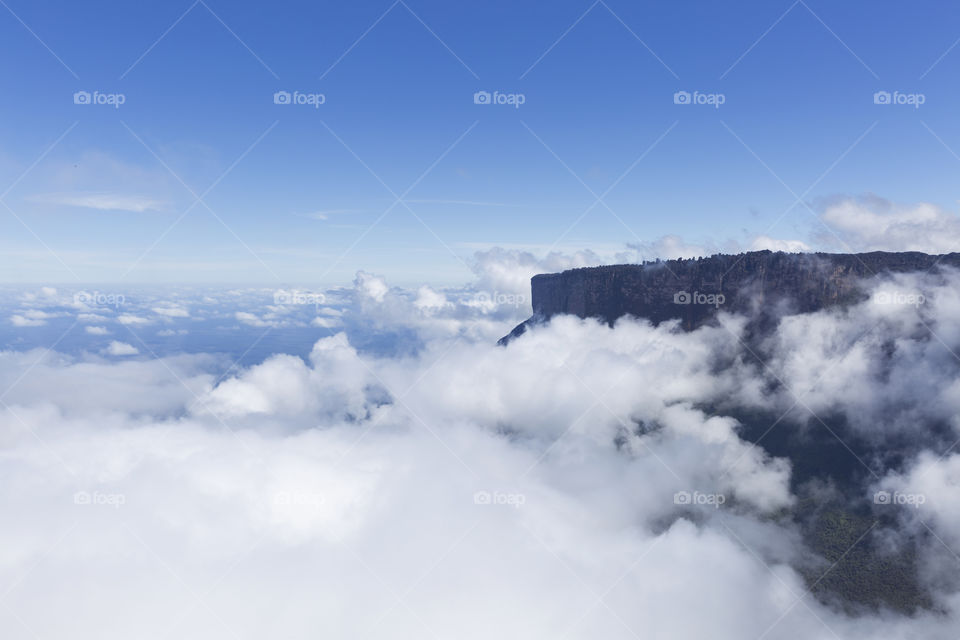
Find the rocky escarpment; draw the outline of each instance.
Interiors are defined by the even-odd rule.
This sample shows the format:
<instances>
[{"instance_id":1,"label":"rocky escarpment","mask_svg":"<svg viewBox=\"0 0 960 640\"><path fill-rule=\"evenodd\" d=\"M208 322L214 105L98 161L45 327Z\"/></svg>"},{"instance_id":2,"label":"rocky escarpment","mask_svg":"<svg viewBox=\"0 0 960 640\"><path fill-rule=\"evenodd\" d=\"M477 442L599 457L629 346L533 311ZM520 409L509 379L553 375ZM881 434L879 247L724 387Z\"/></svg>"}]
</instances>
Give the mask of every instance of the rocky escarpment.
<instances>
[{"instance_id":1,"label":"rocky escarpment","mask_svg":"<svg viewBox=\"0 0 960 640\"><path fill-rule=\"evenodd\" d=\"M960 267L960 254L930 255L918 252L842 254L817 253L799 254L765 251L733 255L719 254L706 258L584 268L534 276L531 280L533 316L501 340L501 345L525 332L528 327L560 314L597 318L611 324L625 314L647 319L656 324L668 320L680 320L683 329L691 330L708 322L720 311L744 314L759 321L787 312L802 313L863 299L862 280L883 274L927 271L944 266Z\"/></svg>"}]
</instances>

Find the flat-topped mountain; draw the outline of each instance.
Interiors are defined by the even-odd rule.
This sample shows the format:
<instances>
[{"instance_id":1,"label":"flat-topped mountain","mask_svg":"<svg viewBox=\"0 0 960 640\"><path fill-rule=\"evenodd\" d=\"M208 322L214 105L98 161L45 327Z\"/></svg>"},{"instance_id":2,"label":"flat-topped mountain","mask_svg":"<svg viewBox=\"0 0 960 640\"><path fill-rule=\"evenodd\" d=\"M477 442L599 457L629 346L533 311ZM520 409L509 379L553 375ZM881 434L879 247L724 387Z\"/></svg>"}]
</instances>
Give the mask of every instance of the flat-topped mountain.
<instances>
[{"instance_id":1,"label":"flat-topped mountain","mask_svg":"<svg viewBox=\"0 0 960 640\"><path fill-rule=\"evenodd\" d=\"M765 363L777 355L778 341L764 340L778 330L780 316L854 304L865 300L873 288L870 279L908 273L922 273L960 267L960 253L929 255L923 253L799 254L765 251L694 259L576 269L532 277L533 316L500 341L502 345L524 333L528 327L562 314L598 319L610 324L627 315L658 323L675 320L687 332L710 322L723 310L747 316L743 348L736 357L710 363L719 376L726 367L743 367L764 378L763 394L781 394L794 405L786 411L719 397L696 407L707 415L722 415L736 420L738 437L758 447L766 455L789 462L791 490L798 500L781 514L792 521L808 549L834 567L823 580L823 566L795 565L816 597L854 611L886 608L907 614L935 610L935 599L923 580L923 540L877 502L876 481L906 473L905 464L924 450L941 451L956 440L954 424L935 415L928 417L905 400L887 407L872 429L852 426L842 399L815 414L772 370ZM861 357L875 364L860 382L877 387L877 402L888 386L898 347L868 342ZM661 428L655 422L636 421L622 425L633 435L641 438ZM889 426L902 418L910 426L899 432ZM895 293L920 300L921 291ZM883 288L883 296L899 288ZM887 541L899 540L894 551ZM824 362L821 355L810 362Z\"/></svg>"},{"instance_id":2,"label":"flat-topped mountain","mask_svg":"<svg viewBox=\"0 0 960 640\"><path fill-rule=\"evenodd\" d=\"M735 255L719 254L709 257L574 269L559 273L535 275L531 280L533 316L500 340L501 345L525 332L527 327L560 314L597 318L611 324L626 314L647 319L655 324L678 318L684 330L692 330L709 321L721 310L743 314L760 319L782 312L811 312L829 306L859 301L864 296L860 283L863 279L887 273L902 273L933 270L943 266L960 267L960 253L933 255L918 252L842 254L818 253L797 254L766 251L758 251Z\"/></svg>"}]
</instances>

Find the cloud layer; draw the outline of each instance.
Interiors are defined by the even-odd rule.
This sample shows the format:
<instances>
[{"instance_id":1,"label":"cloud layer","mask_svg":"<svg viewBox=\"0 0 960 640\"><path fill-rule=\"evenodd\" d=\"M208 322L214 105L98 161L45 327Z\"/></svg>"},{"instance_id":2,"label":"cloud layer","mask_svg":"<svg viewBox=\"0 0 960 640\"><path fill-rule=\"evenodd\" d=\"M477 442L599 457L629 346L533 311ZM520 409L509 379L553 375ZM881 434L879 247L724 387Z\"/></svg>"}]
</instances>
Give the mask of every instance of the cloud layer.
<instances>
[{"instance_id":1,"label":"cloud layer","mask_svg":"<svg viewBox=\"0 0 960 640\"><path fill-rule=\"evenodd\" d=\"M402 291L373 274L361 274L338 308L312 314L342 323L343 331L319 338L306 357L278 354L249 367L231 367L215 355L184 354L152 359L109 337L91 336L113 346L108 358L90 353L71 356L41 350L0 352L0 444L4 460L0 502L7 524L0 531L0 580L10 588L0 601L0 622L7 637L315 637L319 631L335 637L697 638L954 637L959 588L945 569L960 541L955 494L959 455L947 448L957 429L957 275L908 277L872 282L872 298L855 309L782 318L781 331L757 347L762 363L743 349L744 319L730 317L692 333L627 319L613 327L563 316L500 349L493 342L525 308L491 302L487 289L510 293L515 271L533 267L525 255L505 261L490 260L472 289ZM923 504L875 504L876 517L900 522L883 528L893 545L920 539L920 578L935 598L935 609L905 616L880 609L851 613L810 596L804 568L827 571L787 513L798 501L791 463L745 441L735 409L786 414L775 428L801 432L816 428L818 416L845 416L854 432L880 447L912 437L902 465L886 467L869 460L863 491L924 496ZM284 307L249 310L263 322L282 322ZM890 304L899 295L920 292L923 304ZM158 309L198 309L192 304L153 304ZM167 321L187 322L181 313L156 313Z\"/></svg>"}]
</instances>

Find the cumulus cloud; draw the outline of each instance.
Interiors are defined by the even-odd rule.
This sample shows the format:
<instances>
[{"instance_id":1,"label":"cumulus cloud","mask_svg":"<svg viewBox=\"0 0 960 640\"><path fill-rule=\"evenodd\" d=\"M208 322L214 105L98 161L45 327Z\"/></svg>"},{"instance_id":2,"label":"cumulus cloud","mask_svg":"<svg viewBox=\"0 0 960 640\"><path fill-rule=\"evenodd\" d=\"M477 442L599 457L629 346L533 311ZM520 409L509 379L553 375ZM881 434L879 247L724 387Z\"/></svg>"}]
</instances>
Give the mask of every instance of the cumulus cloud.
<instances>
[{"instance_id":1,"label":"cumulus cloud","mask_svg":"<svg viewBox=\"0 0 960 640\"><path fill-rule=\"evenodd\" d=\"M25 302L45 302L56 301L58 298L58 292L55 287L45 286L35 290L30 290L22 292L20 295L21 300Z\"/></svg>"},{"instance_id":2,"label":"cumulus cloud","mask_svg":"<svg viewBox=\"0 0 960 640\"><path fill-rule=\"evenodd\" d=\"M258 316L257 314L246 311L239 311L234 314L236 320L245 325L258 328L278 328L289 324L290 323L277 315L279 314L272 312L268 312Z\"/></svg>"},{"instance_id":3,"label":"cumulus cloud","mask_svg":"<svg viewBox=\"0 0 960 640\"><path fill-rule=\"evenodd\" d=\"M47 325L45 317L37 317L28 313L24 314L15 314L10 317L10 323L17 327L35 327Z\"/></svg>"},{"instance_id":4,"label":"cumulus cloud","mask_svg":"<svg viewBox=\"0 0 960 640\"><path fill-rule=\"evenodd\" d=\"M142 325L149 324L152 320L132 314L122 314L117 317L118 322L124 325Z\"/></svg>"},{"instance_id":5,"label":"cumulus cloud","mask_svg":"<svg viewBox=\"0 0 960 640\"><path fill-rule=\"evenodd\" d=\"M377 302L382 302L384 298L389 291L389 288L383 278L374 275L366 272L358 272L354 283L356 291L360 294Z\"/></svg>"},{"instance_id":6,"label":"cumulus cloud","mask_svg":"<svg viewBox=\"0 0 960 640\"><path fill-rule=\"evenodd\" d=\"M326 329L333 329L342 326L342 321L338 318L333 317L317 316L311 320L311 326Z\"/></svg>"},{"instance_id":7,"label":"cumulus cloud","mask_svg":"<svg viewBox=\"0 0 960 640\"><path fill-rule=\"evenodd\" d=\"M678 235L670 234L655 240L644 242L632 243L627 246L637 251L642 260L689 258L699 257L719 252L719 248L714 244L698 244L688 242Z\"/></svg>"},{"instance_id":8,"label":"cumulus cloud","mask_svg":"<svg viewBox=\"0 0 960 640\"><path fill-rule=\"evenodd\" d=\"M185 318L190 316L188 310L180 306L174 305L168 305L166 306L158 306L152 308L153 312L159 315L171 318Z\"/></svg>"},{"instance_id":9,"label":"cumulus cloud","mask_svg":"<svg viewBox=\"0 0 960 640\"><path fill-rule=\"evenodd\" d=\"M960 216L929 203L900 204L875 196L870 195L857 198L835 198L824 204L821 218L832 230L833 234L822 234L821 240L828 246L842 245L846 250L863 251L920 251L935 254L954 252L960 244Z\"/></svg>"},{"instance_id":10,"label":"cumulus cloud","mask_svg":"<svg viewBox=\"0 0 960 640\"><path fill-rule=\"evenodd\" d=\"M422 310L436 310L453 306L443 293L438 292L427 286L422 286L418 291L417 297L414 303L416 307Z\"/></svg>"},{"instance_id":11,"label":"cumulus cloud","mask_svg":"<svg viewBox=\"0 0 960 640\"><path fill-rule=\"evenodd\" d=\"M476 288L484 291L520 294L529 293L529 284L531 276L541 273L554 272L568 269L602 264L606 261L593 251L583 251L570 254L552 251L541 257L526 251L493 248L487 251L477 252L474 257L477 276Z\"/></svg>"},{"instance_id":12,"label":"cumulus cloud","mask_svg":"<svg viewBox=\"0 0 960 640\"><path fill-rule=\"evenodd\" d=\"M116 356L126 356L139 354L139 350L130 344L114 340L110 342L109 346L104 351L107 355Z\"/></svg>"},{"instance_id":13,"label":"cumulus cloud","mask_svg":"<svg viewBox=\"0 0 960 640\"><path fill-rule=\"evenodd\" d=\"M773 238L765 235L759 235L752 240L750 246L750 250L755 251L769 250L772 251L780 251L790 253L810 252L813 249L806 243L799 240L786 240Z\"/></svg>"}]
</instances>

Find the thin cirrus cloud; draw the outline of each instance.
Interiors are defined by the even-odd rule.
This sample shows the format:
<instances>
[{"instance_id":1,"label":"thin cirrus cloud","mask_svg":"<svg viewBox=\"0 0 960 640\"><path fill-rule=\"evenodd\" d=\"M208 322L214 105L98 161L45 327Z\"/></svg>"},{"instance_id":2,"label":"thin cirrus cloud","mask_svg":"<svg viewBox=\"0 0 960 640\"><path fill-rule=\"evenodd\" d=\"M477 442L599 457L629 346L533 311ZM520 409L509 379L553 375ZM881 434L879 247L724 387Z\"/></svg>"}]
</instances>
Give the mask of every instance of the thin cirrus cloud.
<instances>
[{"instance_id":1,"label":"thin cirrus cloud","mask_svg":"<svg viewBox=\"0 0 960 640\"><path fill-rule=\"evenodd\" d=\"M151 197L134 194L126 194L110 192L72 192L68 193L59 193L41 194L28 198L32 202L68 207L90 209L101 211L122 211L140 213L151 211L162 211L166 207L166 203Z\"/></svg>"}]
</instances>

